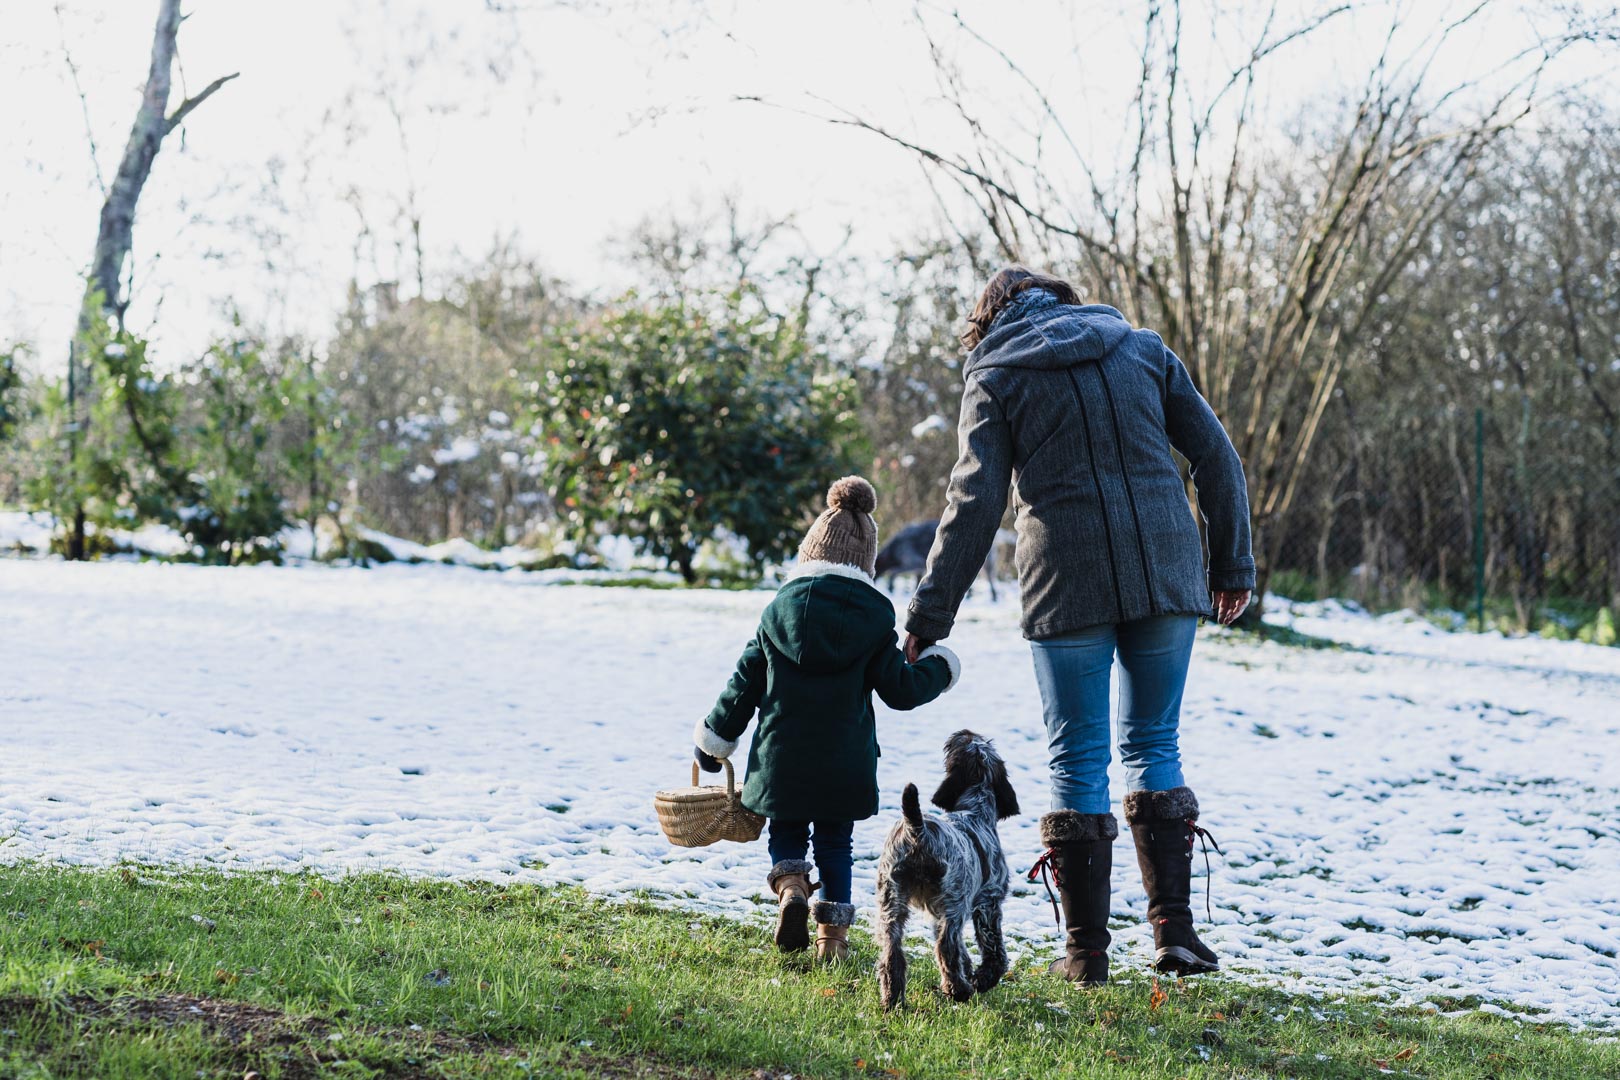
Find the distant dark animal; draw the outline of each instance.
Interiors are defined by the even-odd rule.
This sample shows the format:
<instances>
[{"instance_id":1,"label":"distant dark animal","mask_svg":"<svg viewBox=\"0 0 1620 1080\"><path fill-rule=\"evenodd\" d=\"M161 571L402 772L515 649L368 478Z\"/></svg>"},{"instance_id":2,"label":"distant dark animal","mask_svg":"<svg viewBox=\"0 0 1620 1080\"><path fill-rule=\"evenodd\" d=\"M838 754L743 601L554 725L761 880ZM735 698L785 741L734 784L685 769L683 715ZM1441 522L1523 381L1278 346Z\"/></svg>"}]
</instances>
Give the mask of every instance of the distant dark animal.
<instances>
[{"instance_id":1,"label":"distant dark animal","mask_svg":"<svg viewBox=\"0 0 1620 1080\"><path fill-rule=\"evenodd\" d=\"M902 819L891 829L879 860L877 894L880 947L879 976L882 1008L891 1010L903 1000L907 976L903 940L908 913L913 907L931 916L935 925L935 955L944 994L959 1002L994 988L1005 974L1008 964L1002 929L1002 906L1008 892L1010 876L997 831L997 820L1019 813L1016 796L1008 781L1006 767L990 741L964 729L953 734L945 744L945 776L932 801L947 813L922 815L916 784L907 784L902 797ZM980 966L974 971L962 935L971 919L980 953Z\"/></svg>"},{"instance_id":2,"label":"distant dark animal","mask_svg":"<svg viewBox=\"0 0 1620 1080\"><path fill-rule=\"evenodd\" d=\"M883 545L877 554L874 577L887 579L887 589L892 595L895 590L895 579L902 574L914 574L920 576L926 568L928 554L933 544L939 523L938 519L914 522L905 526ZM996 558L995 545L993 545L982 569L993 601L998 599L996 587Z\"/></svg>"}]
</instances>

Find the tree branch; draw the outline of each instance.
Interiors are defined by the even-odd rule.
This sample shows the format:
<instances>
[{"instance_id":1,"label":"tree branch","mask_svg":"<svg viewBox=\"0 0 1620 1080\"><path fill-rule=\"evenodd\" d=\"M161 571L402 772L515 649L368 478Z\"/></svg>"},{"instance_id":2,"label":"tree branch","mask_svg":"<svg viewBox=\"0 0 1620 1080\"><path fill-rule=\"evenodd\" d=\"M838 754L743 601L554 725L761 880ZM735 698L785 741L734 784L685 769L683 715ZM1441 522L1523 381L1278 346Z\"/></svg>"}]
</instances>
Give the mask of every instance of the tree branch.
<instances>
[{"instance_id":1,"label":"tree branch","mask_svg":"<svg viewBox=\"0 0 1620 1080\"><path fill-rule=\"evenodd\" d=\"M77 65L68 44L61 3L57 3L53 9L57 21L63 58L69 71L74 89L79 99L92 166L98 187L105 199L108 190L100 165L98 148L91 119L87 96L82 86Z\"/></svg>"},{"instance_id":2,"label":"tree branch","mask_svg":"<svg viewBox=\"0 0 1620 1080\"><path fill-rule=\"evenodd\" d=\"M164 128L164 135L169 134L185 120L189 114L227 83L239 77L239 72L223 76L214 80L197 95L184 100L166 120Z\"/></svg>"}]
</instances>

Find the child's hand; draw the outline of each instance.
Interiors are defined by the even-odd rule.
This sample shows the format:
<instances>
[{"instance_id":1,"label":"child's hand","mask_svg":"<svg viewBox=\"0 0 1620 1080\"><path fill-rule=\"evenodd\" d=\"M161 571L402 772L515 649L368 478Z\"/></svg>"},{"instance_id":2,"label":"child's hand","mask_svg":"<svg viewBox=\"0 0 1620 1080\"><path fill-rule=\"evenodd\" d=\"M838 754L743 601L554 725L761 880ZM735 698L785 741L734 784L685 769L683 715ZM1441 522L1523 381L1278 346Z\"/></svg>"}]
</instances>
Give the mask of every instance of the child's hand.
<instances>
[{"instance_id":1,"label":"child's hand","mask_svg":"<svg viewBox=\"0 0 1620 1080\"><path fill-rule=\"evenodd\" d=\"M936 642L932 640L920 638L908 632L904 640L902 648L907 662L911 664L916 664L921 653Z\"/></svg>"},{"instance_id":2,"label":"child's hand","mask_svg":"<svg viewBox=\"0 0 1620 1080\"><path fill-rule=\"evenodd\" d=\"M720 760L710 755L700 748L694 746L694 757L703 771L716 774L723 769Z\"/></svg>"}]
</instances>

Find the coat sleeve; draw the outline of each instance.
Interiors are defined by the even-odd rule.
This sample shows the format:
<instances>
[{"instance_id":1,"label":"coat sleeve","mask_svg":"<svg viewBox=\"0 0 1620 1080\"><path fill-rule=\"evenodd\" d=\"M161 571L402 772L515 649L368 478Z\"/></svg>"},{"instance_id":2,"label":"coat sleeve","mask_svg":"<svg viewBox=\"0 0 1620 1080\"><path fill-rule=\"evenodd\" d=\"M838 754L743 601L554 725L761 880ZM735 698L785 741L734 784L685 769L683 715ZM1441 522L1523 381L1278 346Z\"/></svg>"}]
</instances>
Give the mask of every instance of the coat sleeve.
<instances>
[{"instance_id":1,"label":"coat sleeve","mask_svg":"<svg viewBox=\"0 0 1620 1080\"><path fill-rule=\"evenodd\" d=\"M715 758L727 758L735 751L741 736L753 718L764 693L767 673L767 662L757 637L748 643L739 659L737 667L708 716L699 722L694 732L694 744Z\"/></svg>"},{"instance_id":2,"label":"coat sleeve","mask_svg":"<svg viewBox=\"0 0 1620 1080\"><path fill-rule=\"evenodd\" d=\"M1002 406L980 380L970 379L964 394L959 425L959 458L952 471L947 492L948 504L940 522L923 577L907 611L906 631L933 642L948 637L962 599L985 563L1005 511L1013 466L1013 439Z\"/></svg>"},{"instance_id":3,"label":"coat sleeve","mask_svg":"<svg viewBox=\"0 0 1620 1080\"><path fill-rule=\"evenodd\" d=\"M941 646L932 646L925 650L915 665L907 663L895 637L891 635L890 641L876 651L867 666L867 683L891 709L907 711L929 703L954 686L960 677L960 662L952 651Z\"/></svg>"},{"instance_id":4,"label":"coat sleeve","mask_svg":"<svg viewBox=\"0 0 1620 1080\"><path fill-rule=\"evenodd\" d=\"M1167 430L1172 446L1189 461L1199 509L1205 521L1209 556L1208 584L1211 590L1239 590L1255 588L1256 573L1251 543L1247 487L1243 464L1223 426L1195 385L1181 360L1167 346L1164 350L1166 361L1164 410Z\"/></svg>"}]
</instances>

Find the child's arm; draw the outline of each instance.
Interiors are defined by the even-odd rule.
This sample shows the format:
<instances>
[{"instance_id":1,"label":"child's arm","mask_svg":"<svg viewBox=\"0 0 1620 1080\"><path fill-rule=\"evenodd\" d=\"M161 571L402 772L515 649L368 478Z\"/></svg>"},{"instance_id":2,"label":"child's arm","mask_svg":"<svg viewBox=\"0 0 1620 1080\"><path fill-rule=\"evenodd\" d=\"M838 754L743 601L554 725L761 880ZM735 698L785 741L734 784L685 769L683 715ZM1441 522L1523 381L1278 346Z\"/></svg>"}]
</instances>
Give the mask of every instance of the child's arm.
<instances>
[{"instance_id":1,"label":"child's arm","mask_svg":"<svg viewBox=\"0 0 1620 1080\"><path fill-rule=\"evenodd\" d=\"M728 758L735 750L741 735L751 721L765 690L767 662L756 637L745 647L736 669L709 715L698 723L694 731L694 742L697 748L717 759Z\"/></svg>"},{"instance_id":2,"label":"child's arm","mask_svg":"<svg viewBox=\"0 0 1620 1080\"><path fill-rule=\"evenodd\" d=\"M888 707L898 710L910 710L929 703L956 684L960 676L960 661L952 651L940 645L931 646L922 652L916 664L908 664L898 645L898 636L892 636L891 642L877 652L868 664L867 681Z\"/></svg>"}]
</instances>

